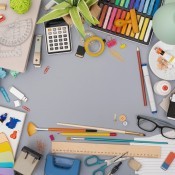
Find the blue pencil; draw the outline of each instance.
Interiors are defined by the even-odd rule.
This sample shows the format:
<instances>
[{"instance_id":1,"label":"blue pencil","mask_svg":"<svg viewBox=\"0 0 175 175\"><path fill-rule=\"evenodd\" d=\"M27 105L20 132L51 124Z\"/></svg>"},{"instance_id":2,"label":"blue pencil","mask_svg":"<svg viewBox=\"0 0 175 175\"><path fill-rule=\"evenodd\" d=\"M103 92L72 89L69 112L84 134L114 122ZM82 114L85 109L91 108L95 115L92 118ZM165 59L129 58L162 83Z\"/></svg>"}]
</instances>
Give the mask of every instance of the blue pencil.
<instances>
[{"instance_id":1,"label":"blue pencil","mask_svg":"<svg viewBox=\"0 0 175 175\"><path fill-rule=\"evenodd\" d=\"M82 138L68 137L68 140L79 140L94 141L99 141L108 142L123 143L142 143L157 144L168 144L168 142L164 142L150 141L135 140L120 139L115 139L101 138L90 138L92 137Z\"/></svg>"}]
</instances>

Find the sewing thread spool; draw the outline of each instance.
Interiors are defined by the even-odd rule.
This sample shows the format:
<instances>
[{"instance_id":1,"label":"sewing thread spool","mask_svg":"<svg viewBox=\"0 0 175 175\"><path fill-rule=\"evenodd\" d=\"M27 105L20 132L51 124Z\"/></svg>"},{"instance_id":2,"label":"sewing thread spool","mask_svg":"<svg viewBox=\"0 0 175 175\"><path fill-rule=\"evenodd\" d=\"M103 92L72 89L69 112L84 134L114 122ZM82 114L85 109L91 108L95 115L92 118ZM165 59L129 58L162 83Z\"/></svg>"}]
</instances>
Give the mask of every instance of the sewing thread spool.
<instances>
[{"instance_id":1,"label":"sewing thread spool","mask_svg":"<svg viewBox=\"0 0 175 175\"><path fill-rule=\"evenodd\" d=\"M164 96L168 95L171 91L171 84L167 81L157 81L159 82L155 83L154 88L154 92L159 95Z\"/></svg>"}]
</instances>

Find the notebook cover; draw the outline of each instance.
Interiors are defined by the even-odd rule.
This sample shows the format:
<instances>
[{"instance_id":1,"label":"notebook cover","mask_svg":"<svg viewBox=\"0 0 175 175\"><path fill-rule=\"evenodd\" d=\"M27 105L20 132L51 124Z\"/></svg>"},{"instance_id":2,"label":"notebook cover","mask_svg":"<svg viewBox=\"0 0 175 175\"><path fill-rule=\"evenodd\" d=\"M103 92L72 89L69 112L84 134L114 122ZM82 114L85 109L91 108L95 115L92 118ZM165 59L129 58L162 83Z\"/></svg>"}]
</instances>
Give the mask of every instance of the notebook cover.
<instances>
[{"instance_id":1,"label":"notebook cover","mask_svg":"<svg viewBox=\"0 0 175 175\"><path fill-rule=\"evenodd\" d=\"M170 120L171 119L175 120L175 102L170 101L169 108L168 109L167 116Z\"/></svg>"},{"instance_id":2,"label":"notebook cover","mask_svg":"<svg viewBox=\"0 0 175 175\"><path fill-rule=\"evenodd\" d=\"M12 56L15 54L13 54L10 56L6 54L6 56L0 56L0 67L20 72L24 72L26 68L31 47L35 30L36 23L38 14L40 8L41 0L31 0L32 4L30 9L27 13L20 15L22 14L18 14L11 9L10 6L10 1L8 0L1 0L1 3L3 3L7 4L7 9L3 12L4 16L5 14L6 20L1 23L0 24L0 30L5 29L7 25L12 24L10 23L16 22L21 20L32 19L32 29L29 37L25 42L20 45L20 52L18 51L16 52L20 53L20 56ZM0 46L0 55L2 55L2 52L6 50L11 50L15 48L16 47L11 47L3 46L1 43ZM3 32L0 32L0 36L2 36Z\"/></svg>"},{"instance_id":3,"label":"notebook cover","mask_svg":"<svg viewBox=\"0 0 175 175\"><path fill-rule=\"evenodd\" d=\"M7 117L5 121L3 122L4 123L0 122L0 134L1 132L5 133L9 141L12 148L14 157L15 157L17 149L20 139L22 132L23 127L26 115L26 113L15 110L0 106L0 115L7 113ZM17 131L17 134L15 139L11 138L10 135L15 131ZM15 119L14 120L13 123L11 118ZM5 144L7 143L9 142L5 142ZM10 129L9 127L10 125ZM8 150L9 152L9 149Z\"/></svg>"}]
</instances>

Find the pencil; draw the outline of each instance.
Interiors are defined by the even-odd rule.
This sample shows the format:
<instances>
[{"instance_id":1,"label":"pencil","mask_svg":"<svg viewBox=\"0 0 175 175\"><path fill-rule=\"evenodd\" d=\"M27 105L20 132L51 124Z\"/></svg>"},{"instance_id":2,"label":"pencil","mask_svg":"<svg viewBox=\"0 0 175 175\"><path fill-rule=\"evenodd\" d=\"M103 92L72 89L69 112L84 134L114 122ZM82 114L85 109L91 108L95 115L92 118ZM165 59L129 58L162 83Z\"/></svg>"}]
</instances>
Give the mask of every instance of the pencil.
<instances>
[{"instance_id":1,"label":"pencil","mask_svg":"<svg viewBox=\"0 0 175 175\"><path fill-rule=\"evenodd\" d=\"M141 84L142 90L142 94L143 98L144 106L147 106L146 92L145 87L143 74L142 67L141 58L140 51L140 50L137 46L137 53L138 63L140 75Z\"/></svg>"},{"instance_id":2,"label":"pencil","mask_svg":"<svg viewBox=\"0 0 175 175\"><path fill-rule=\"evenodd\" d=\"M60 135L67 136L72 136L76 137L74 136L83 137L92 137L90 136L95 137L110 137L117 136L117 133L103 132L97 132L95 133L60 133Z\"/></svg>"},{"instance_id":3,"label":"pencil","mask_svg":"<svg viewBox=\"0 0 175 175\"><path fill-rule=\"evenodd\" d=\"M81 138L71 137L67 137L67 140L78 140L93 141L106 142L121 143L141 143L156 144L168 144L168 142L161 142L153 141L135 140L120 139L116 139L102 138L89 138L91 137L87 138Z\"/></svg>"}]
</instances>

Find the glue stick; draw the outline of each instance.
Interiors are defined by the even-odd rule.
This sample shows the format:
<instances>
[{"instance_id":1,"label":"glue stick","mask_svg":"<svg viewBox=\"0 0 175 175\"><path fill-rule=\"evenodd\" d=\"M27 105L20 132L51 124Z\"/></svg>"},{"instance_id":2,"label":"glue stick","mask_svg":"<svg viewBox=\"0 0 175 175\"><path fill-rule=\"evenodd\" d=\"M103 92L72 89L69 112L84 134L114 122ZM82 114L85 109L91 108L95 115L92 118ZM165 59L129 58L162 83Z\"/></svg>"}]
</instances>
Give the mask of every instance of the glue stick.
<instances>
[{"instance_id":1,"label":"glue stick","mask_svg":"<svg viewBox=\"0 0 175 175\"><path fill-rule=\"evenodd\" d=\"M155 49L156 53L160 55L169 63L173 65L175 65L175 57L170 54L169 54L162 49L157 47Z\"/></svg>"}]
</instances>

